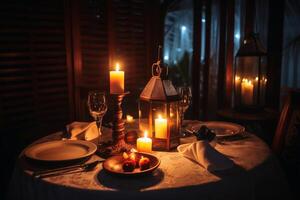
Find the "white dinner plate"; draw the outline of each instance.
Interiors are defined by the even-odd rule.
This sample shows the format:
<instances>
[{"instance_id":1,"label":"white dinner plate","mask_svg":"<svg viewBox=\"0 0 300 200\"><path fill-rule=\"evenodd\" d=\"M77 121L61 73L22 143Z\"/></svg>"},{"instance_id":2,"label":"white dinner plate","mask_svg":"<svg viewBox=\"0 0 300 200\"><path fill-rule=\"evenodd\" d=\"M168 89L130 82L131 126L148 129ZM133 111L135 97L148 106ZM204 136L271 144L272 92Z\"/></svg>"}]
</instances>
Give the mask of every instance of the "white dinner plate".
<instances>
[{"instance_id":1,"label":"white dinner plate","mask_svg":"<svg viewBox=\"0 0 300 200\"><path fill-rule=\"evenodd\" d=\"M69 161L86 158L86 157L90 156L95 153L97 149L96 145L90 142L81 140L60 140L56 141L53 141L42 143L37 144L29 147L24 151L25 156L34 160L51 162L68 161Z\"/></svg>"},{"instance_id":2,"label":"white dinner plate","mask_svg":"<svg viewBox=\"0 0 300 200\"><path fill-rule=\"evenodd\" d=\"M245 131L245 128L242 126L238 124L228 122L216 121L209 121L205 122L202 122L198 124L193 125L192 128L194 130L199 130L203 125L207 126L207 128L211 129L216 135L218 137L222 137L231 136L242 133Z\"/></svg>"}]
</instances>

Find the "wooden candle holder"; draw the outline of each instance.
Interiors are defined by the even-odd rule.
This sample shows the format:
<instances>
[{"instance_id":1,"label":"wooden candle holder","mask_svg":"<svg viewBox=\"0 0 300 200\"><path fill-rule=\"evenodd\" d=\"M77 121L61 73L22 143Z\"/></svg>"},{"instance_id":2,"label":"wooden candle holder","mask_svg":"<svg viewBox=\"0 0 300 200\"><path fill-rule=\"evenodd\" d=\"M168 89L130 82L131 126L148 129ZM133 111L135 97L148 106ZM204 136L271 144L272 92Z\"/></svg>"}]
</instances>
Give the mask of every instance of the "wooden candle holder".
<instances>
[{"instance_id":1,"label":"wooden candle holder","mask_svg":"<svg viewBox=\"0 0 300 200\"><path fill-rule=\"evenodd\" d=\"M112 137L112 142L104 144L99 147L99 152L101 156L106 157L107 157L121 153L125 151L129 151L132 147L132 146L126 143L125 140L125 128L124 124L125 124L124 120L122 118L123 114L121 105L122 105L123 98L128 94L130 93L128 92L124 92L126 93L118 94L111 94L112 99L113 103L113 116Z\"/></svg>"}]
</instances>

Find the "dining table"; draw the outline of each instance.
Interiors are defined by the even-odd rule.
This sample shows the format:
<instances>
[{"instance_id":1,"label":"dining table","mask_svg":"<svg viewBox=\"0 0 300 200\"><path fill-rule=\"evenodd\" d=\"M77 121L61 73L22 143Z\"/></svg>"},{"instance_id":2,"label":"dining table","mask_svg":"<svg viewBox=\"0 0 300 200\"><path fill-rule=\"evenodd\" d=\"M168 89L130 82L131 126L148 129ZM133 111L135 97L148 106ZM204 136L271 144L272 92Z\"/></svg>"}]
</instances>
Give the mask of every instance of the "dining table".
<instances>
[{"instance_id":1,"label":"dining table","mask_svg":"<svg viewBox=\"0 0 300 200\"><path fill-rule=\"evenodd\" d=\"M114 199L223 199L266 199L275 198L290 199L290 192L286 179L277 159L266 143L252 133L244 132L240 139L232 140L223 140L216 143L215 149L230 158L234 163L234 167L223 171L208 171L197 163L184 157L175 149L171 151L153 151L152 154L159 158L161 162L158 168L150 174L146 176L125 177L115 176L105 171L101 163L96 166L93 170L84 172L65 174L43 178L38 178L34 177L28 161L24 155L24 151L21 153L16 163L8 189L7 199L34 199L46 200L50 199L61 200L70 199L74 200L81 199L97 200ZM58 140L62 140L62 132L57 132L42 138L36 141L31 145L48 141ZM111 129L103 127L102 131L103 133L102 137L109 140L112 134ZM88 162L101 159L96 153L90 157ZM136 126L137 121L126 125L127 131ZM190 121L193 123L202 123L198 121Z\"/></svg>"}]
</instances>

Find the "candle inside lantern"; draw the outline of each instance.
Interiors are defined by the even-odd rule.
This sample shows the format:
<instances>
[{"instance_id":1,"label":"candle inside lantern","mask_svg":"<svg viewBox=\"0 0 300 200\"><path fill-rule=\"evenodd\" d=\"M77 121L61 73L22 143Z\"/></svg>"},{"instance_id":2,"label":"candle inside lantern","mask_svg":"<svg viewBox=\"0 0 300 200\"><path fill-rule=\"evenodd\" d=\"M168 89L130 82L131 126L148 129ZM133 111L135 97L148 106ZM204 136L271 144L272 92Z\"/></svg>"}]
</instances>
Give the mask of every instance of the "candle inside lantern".
<instances>
[{"instance_id":1,"label":"candle inside lantern","mask_svg":"<svg viewBox=\"0 0 300 200\"><path fill-rule=\"evenodd\" d=\"M252 81L247 79L243 79L241 85L241 96L243 104L248 105L252 105L253 103L253 89L254 87Z\"/></svg>"},{"instance_id":2,"label":"candle inside lantern","mask_svg":"<svg viewBox=\"0 0 300 200\"><path fill-rule=\"evenodd\" d=\"M116 65L116 70L114 71L110 71L110 93L113 94L120 94L124 93L124 71L120 71L120 67L118 63Z\"/></svg>"},{"instance_id":3,"label":"candle inside lantern","mask_svg":"<svg viewBox=\"0 0 300 200\"><path fill-rule=\"evenodd\" d=\"M162 118L161 114L160 116L159 114L158 118L155 119L155 137L157 138L166 139L167 137L167 119Z\"/></svg>"},{"instance_id":4,"label":"candle inside lantern","mask_svg":"<svg viewBox=\"0 0 300 200\"><path fill-rule=\"evenodd\" d=\"M134 122L133 116L129 115L126 115L126 122L128 123L130 123Z\"/></svg>"},{"instance_id":5,"label":"candle inside lantern","mask_svg":"<svg viewBox=\"0 0 300 200\"><path fill-rule=\"evenodd\" d=\"M152 139L147 137L148 133L146 130L144 133L144 137L138 138L137 141L137 150L140 152L151 152L152 150Z\"/></svg>"},{"instance_id":6,"label":"candle inside lantern","mask_svg":"<svg viewBox=\"0 0 300 200\"><path fill-rule=\"evenodd\" d=\"M239 84L240 83L240 79L242 79L238 76L235 76L235 80L236 84Z\"/></svg>"}]
</instances>

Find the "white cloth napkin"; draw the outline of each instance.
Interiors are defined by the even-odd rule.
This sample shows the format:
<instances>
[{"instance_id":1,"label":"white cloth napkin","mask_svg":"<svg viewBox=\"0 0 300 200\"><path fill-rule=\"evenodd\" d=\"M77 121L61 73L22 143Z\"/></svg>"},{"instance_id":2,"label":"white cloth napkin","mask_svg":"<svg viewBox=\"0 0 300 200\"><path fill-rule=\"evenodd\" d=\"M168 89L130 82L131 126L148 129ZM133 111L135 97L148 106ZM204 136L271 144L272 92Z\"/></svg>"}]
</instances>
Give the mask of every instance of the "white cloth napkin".
<instances>
[{"instance_id":1,"label":"white cloth napkin","mask_svg":"<svg viewBox=\"0 0 300 200\"><path fill-rule=\"evenodd\" d=\"M85 140L97 143L99 136L99 134L97 128L96 122L88 123L90 122L79 122L75 121L70 124L67 125L67 129L70 134L71 134L70 139L73 140Z\"/></svg>"},{"instance_id":2,"label":"white cloth napkin","mask_svg":"<svg viewBox=\"0 0 300 200\"><path fill-rule=\"evenodd\" d=\"M219 152L211 146L208 142L208 141L203 140L205 141L199 141L187 144L183 144L177 147L178 152L182 154L183 156L192 160L198 163L202 166L209 171L218 171L227 169L232 168L234 164L232 160L231 160L221 153Z\"/></svg>"}]
</instances>

